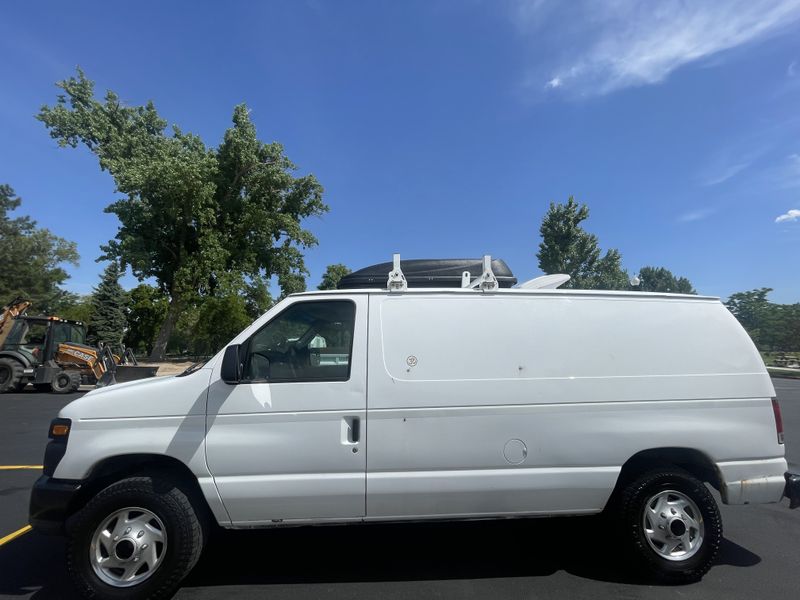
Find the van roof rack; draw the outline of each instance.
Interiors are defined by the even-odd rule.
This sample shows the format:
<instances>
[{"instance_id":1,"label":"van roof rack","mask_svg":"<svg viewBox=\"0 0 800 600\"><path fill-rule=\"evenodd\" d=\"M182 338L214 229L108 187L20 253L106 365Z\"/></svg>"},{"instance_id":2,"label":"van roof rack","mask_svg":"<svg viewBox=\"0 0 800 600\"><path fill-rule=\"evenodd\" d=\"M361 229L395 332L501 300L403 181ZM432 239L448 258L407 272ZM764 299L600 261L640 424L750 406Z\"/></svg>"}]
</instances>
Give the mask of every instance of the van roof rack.
<instances>
[{"instance_id":1,"label":"van roof rack","mask_svg":"<svg viewBox=\"0 0 800 600\"><path fill-rule=\"evenodd\" d=\"M507 264L502 259L493 259L487 255L480 259L421 259L401 260L399 254L393 254L393 261L372 265L344 276L339 282L338 289L383 288L392 291L401 291L409 288L474 288L484 290L492 290L500 288L511 288L517 281Z\"/></svg>"}]
</instances>

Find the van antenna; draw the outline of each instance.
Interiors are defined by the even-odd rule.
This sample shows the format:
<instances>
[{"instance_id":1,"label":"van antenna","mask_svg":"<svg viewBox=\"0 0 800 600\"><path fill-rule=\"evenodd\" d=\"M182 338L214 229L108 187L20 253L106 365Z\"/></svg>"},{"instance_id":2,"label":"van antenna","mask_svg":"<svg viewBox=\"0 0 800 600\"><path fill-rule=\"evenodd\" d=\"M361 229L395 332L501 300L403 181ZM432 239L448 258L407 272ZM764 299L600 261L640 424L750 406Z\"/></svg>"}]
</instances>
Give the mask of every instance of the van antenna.
<instances>
[{"instance_id":1,"label":"van antenna","mask_svg":"<svg viewBox=\"0 0 800 600\"><path fill-rule=\"evenodd\" d=\"M407 289L407 282L401 268L400 257L400 253L393 253L393 270L389 272L388 276L387 287L390 291L403 291Z\"/></svg>"}]
</instances>

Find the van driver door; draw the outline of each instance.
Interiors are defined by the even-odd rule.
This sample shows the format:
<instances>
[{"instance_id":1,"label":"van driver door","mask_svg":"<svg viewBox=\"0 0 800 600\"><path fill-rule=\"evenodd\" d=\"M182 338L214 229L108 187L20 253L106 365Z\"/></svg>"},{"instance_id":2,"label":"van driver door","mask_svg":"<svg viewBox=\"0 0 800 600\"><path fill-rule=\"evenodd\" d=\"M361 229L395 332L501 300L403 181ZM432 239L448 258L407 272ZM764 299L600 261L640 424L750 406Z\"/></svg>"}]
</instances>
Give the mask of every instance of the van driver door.
<instances>
[{"instance_id":1,"label":"van driver door","mask_svg":"<svg viewBox=\"0 0 800 600\"><path fill-rule=\"evenodd\" d=\"M367 295L355 295L351 298L316 296L295 298L240 345L241 382L232 386L219 379L220 364L215 365L208 396L207 461L222 500L234 525L254 525L285 521L326 520L359 520L365 516L366 419L366 353Z\"/></svg>"}]
</instances>

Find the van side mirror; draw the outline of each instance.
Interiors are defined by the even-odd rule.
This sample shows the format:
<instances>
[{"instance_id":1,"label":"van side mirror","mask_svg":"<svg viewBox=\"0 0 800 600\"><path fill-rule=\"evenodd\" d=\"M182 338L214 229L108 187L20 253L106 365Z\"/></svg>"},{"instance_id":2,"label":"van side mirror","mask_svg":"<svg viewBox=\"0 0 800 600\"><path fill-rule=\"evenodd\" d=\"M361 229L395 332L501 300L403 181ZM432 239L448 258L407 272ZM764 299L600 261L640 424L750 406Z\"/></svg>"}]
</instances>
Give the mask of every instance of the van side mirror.
<instances>
[{"instance_id":1,"label":"van side mirror","mask_svg":"<svg viewBox=\"0 0 800 600\"><path fill-rule=\"evenodd\" d=\"M233 385L239 383L241 378L241 369L239 357L239 345L234 344L227 347L224 354L221 366L221 378L225 383Z\"/></svg>"}]
</instances>

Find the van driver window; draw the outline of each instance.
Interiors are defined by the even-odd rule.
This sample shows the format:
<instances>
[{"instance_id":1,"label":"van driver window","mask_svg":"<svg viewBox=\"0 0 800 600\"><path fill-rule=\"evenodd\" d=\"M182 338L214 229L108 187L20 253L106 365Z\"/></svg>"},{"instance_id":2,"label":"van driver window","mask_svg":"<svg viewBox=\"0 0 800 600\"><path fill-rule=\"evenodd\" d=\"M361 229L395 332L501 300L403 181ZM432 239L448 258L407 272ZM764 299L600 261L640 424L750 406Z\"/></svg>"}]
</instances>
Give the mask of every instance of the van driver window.
<instances>
[{"instance_id":1,"label":"van driver window","mask_svg":"<svg viewBox=\"0 0 800 600\"><path fill-rule=\"evenodd\" d=\"M301 302L294 304L281 313L250 338L246 345L245 357L243 361L243 380L254 382L262 381L279 382L304 381L344 381L349 379L355 316L355 304L347 300Z\"/></svg>"}]
</instances>

